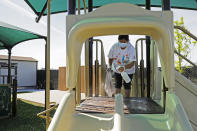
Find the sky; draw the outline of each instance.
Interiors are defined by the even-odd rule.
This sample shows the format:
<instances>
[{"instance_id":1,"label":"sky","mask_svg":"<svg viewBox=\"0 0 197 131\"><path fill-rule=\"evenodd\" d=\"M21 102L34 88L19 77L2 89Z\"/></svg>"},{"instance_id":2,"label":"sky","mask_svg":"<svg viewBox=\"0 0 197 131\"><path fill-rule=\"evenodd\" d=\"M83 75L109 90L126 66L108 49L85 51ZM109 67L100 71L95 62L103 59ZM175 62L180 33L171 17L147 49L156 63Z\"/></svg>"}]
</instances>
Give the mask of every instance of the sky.
<instances>
[{"instance_id":1,"label":"sky","mask_svg":"<svg viewBox=\"0 0 197 131\"><path fill-rule=\"evenodd\" d=\"M47 35L47 17L42 17L39 23L35 22L36 15L34 13L26 3L22 0L0 0L0 21L20 27L42 35ZM66 17L67 13L59 13L61 14L51 15L51 62L50 60L51 69L57 69L62 66L66 66L66 36L65 32L66 28ZM14 47L12 51L12 56L21 56L32 57L38 60L38 69L44 68L45 40L32 40L30 41L22 42ZM176 9L172 9L174 16L174 20L179 20L183 16L185 25L187 29L197 36L197 11L186 10ZM105 54L107 60L107 55L111 47L117 40L117 36L105 36L103 37L96 37L103 41ZM191 52L192 56L190 59L195 63L197 63L197 55L196 51L197 49L197 45ZM136 40L140 37L145 37L143 36L130 36L130 42L134 45ZM7 50L1 50L0 55L7 55ZM82 50L82 66L84 63L83 59L84 57L84 53ZM161 8L152 8L152 10L161 10ZM95 54L94 57L95 60Z\"/></svg>"}]
</instances>

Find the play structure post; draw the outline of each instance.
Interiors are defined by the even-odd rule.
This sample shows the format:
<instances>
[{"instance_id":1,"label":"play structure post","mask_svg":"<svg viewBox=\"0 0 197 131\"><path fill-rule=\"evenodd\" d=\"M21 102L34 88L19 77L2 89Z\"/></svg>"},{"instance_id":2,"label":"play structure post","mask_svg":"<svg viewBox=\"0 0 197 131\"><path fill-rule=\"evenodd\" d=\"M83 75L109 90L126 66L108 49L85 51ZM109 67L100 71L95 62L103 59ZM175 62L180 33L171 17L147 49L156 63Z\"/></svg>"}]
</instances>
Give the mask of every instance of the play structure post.
<instances>
[{"instance_id":1,"label":"play structure post","mask_svg":"<svg viewBox=\"0 0 197 131\"><path fill-rule=\"evenodd\" d=\"M75 15L76 13L76 0L68 0L67 3L68 1L67 6L68 4L67 10L68 8L68 15ZM79 100L80 100L78 93L77 95L76 93L80 91L79 90L76 90L76 88L75 86L75 98L76 101L75 102L79 104ZM76 78L79 78L79 77L80 68L79 70L80 66L79 65L78 72L78 77ZM79 88L80 84L78 83L80 82L77 82L77 86L76 84L77 88L78 89ZM78 79L77 79L77 81L80 80Z\"/></svg>"},{"instance_id":2,"label":"play structure post","mask_svg":"<svg viewBox=\"0 0 197 131\"><path fill-rule=\"evenodd\" d=\"M170 4L170 0L162 0L162 10L170 10L171 8Z\"/></svg>"},{"instance_id":3,"label":"play structure post","mask_svg":"<svg viewBox=\"0 0 197 131\"><path fill-rule=\"evenodd\" d=\"M147 77L147 97L150 97L150 83L151 85L150 81L151 83L151 78L150 73L151 75L150 68L150 46L151 42L150 41L150 37L148 36L146 36L146 65L147 71L146 69ZM151 6L151 4L150 0L146 0L146 9L149 10L150 10Z\"/></svg>"},{"instance_id":4,"label":"play structure post","mask_svg":"<svg viewBox=\"0 0 197 131\"><path fill-rule=\"evenodd\" d=\"M68 15L70 15L75 14L76 8L76 0L68 0Z\"/></svg>"},{"instance_id":5,"label":"play structure post","mask_svg":"<svg viewBox=\"0 0 197 131\"><path fill-rule=\"evenodd\" d=\"M98 54L98 41L96 41L96 57L94 71L95 69L95 96L98 97L99 95L99 67Z\"/></svg>"},{"instance_id":6,"label":"play structure post","mask_svg":"<svg viewBox=\"0 0 197 131\"><path fill-rule=\"evenodd\" d=\"M85 72L84 76L85 80L84 84L85 90L85 94L87 98L89 95L89 43L88 39L85 43Z\"/></svg>"},{"instance_id":7,"label":"play structure post","mask_svg":"<svg viewBox=\"0 0 197 131\"><path fill-rule=\"evenodd\" d=\"M46 70L46 109L47 111L50 107L50 6L51 0L48 0L47 5L47 53L46 51L47 55L47 59ZM46 112L46 130L48 129L50 122L49 116L50 118L50 112Z\"/></svg>"},{"instance_id":8,"label":"play structure post","mask_svg":"<svg viewBox=\"0 0 197 131\"><path fill-rule=\"evenodd\" d=\"M11 48L9 46L8 51L8 74L7 83L10 84L11 87Z\"/></svg>"},{"instance_id":9,"label":"play structure post","mask_svg":"<svg viewBox=\"0 0 197 131\"><path fill-rule=\"evenodd\" d=\"M165 85L165 81L163 77L163 110L165 113L166 103L166 93L168 90L168 89ZM171 6L170 8L170 0L162 0L162 10L170 10Z\"/></svg>"},{"instance_id":10,"label":"play structure post","mask_svg":"<svg viewBox=\"0 0 197 131\"><path fill-rule=\"evenodd\" d=\"M15 117L17 112L16 104L17 102L17 79L15 79L17 78L13 79L13 87L12 85L13 89L13 95L12 108L12 116Z\"/></svg>"},{"instance_id":11,"label":"play structure post","mask_svg":"<svg viewBox=\"0 0 197 131\"><path fill-rule=\"evenodd\" d=\"M93 59L93 55L92 57L93 53L93 38L90 38L89 41L89 97L91 97L93 93L93 65L92 63ZM88 12L91 12L93 9L93 0L88 0Z\"/></svg>"}]
</instances>

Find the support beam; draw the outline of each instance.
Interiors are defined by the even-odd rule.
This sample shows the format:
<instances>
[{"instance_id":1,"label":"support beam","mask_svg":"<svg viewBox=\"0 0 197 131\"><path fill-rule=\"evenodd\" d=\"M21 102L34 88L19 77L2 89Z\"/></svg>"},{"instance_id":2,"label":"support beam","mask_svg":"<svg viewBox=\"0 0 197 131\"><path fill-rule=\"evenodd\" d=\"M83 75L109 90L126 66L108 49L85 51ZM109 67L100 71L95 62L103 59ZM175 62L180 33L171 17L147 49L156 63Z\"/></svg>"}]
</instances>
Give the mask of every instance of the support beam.
<instances>
[{"instance_id":1,"label":"support beam","mask_svg":"<svg viewBox=\"0 0 197 131\"><path fill-rule=\"evenodd\" d=\"M93 9L93 0L88 0L88 12L91 12Z\"/></svg>"},{"instance_id":2,"label":"support beam","mask_svg":"<svg viewBox=\"0 0 197 131\"><path fill-rule=\"evenodd\" d=\"M16 117L17 111L17 80L15 77L13 80L12 90L13 88L12 98L13 96L12 105L12 116L15 117Z\"/></svg>"},{"instance_id":3,"label":"support beam","mask_svg":"<svg viewBox=\"0 0 197 131\"><path fill-rule=\"evenodd\" d=\"M151 8L151 4L150 0L146 0L146 5L145 5L147 10L150 10Z\"/></svg>"},{"instance_id":4,"label":"support beam","mask_svg":"<svg viewBox=\"0 0 197 131\"><path fill-rule=\"evenodd\" d=\"M43 15L47 7L47 0L41 12L38 17L36 17L35 21L38 23Z\"/></svg>"},{"instance_id":5,"label":"support beam","mask_svg":"<svg viewBox=\"0 0 197 131\"><path fill-rule=\"evenodd\" d=\"M147 75L147 97L150 97L150 83L151 85L150 81L151 83L151 78L150 73L151 75L150 68L150 46L151 42L150 41L150 37L148 36L146 36L146 61ZM151 5L150 0L146 0L146 9L149 10L151 9Z\"/></svg>"},{"instance_id":6,"label":"support beam","mask_svg":"<svg viewBox=\"0 0 197 131\"><path fill-rule=\"evenodd\" d=\"M46 44L45 45L45 77L44 75L45 79L44 77L45 82L44 87L45 85L44 89L45 87L45 111L46 109L46 101L47 97L46 96L47 92L46 87L46 73L47 71L46 70L47 66L46 68L47 62L47 39L45 39Z\"/></svg>"},{"instance_id":7,"label":"support beam","mask_svg":"<svg viewBox=\"0 0 197 131\"><path fill-rule=\"evenodd\" d=\"M11 79L11 48L9 46L8 51L8 74L7 83L10 84L11 87L11 82L12 84Z\"/></svg>"},{"instance_id":8,"label":"support beam","mask_svg":"<svg viewBox=\"0 0 197 131\"><path fill-rule=\"evenodd\" d=\"M66 1L69 3L67 4L68 6L67 10L68 8L68 15L70 15L75 14L76 10L76 0L70 0Z\"/></svg>"},{"instance_id":9,"label":"support beam","mask_svg":"<svg viewBox=\"0 0 197 131\"><path fill-rule=\"evenodd\" d=\"M90 38L89 41L89 97L91 97L93 93L93 63L92 65L93 57L93 38ZM93 0L88 0L88 12L91 12L93 9Z\"/></svg>"},{"instance_id":10,"label":"support beam","mask_svg":"<svg viewBox=\"0 0 197 131\"><path fill-rule=\"evenodd\" d=\"M46 70L46 109L48 110L50 107L50 8L51 0L48 0L47 5L47 53L46 51L47 55L47 59ZM47 112L46 115L47 119L46 120L46 130L48 129L50 122L49 116L50 118L50 112Z\"/></svg>"},{"instance_id":11,"label":"support beam","mask_svg":"<svg viewBox=\"0 0 197 131\"><path fill-rule=\"evenodd\" d=\"M96 57L94 69L95 69L95 96L98 97L99 95L99 67L98 54L98 41L96 41Z\"/></svg>"},{"instance_id":12,"label":"support beam","mask_svg":"<svg viewBox=\"0 0 197 131\"><path fill-rule=\"evenodd\" d=\"M171 10L170 0L162 0L162 10Z\"/></svg>"},{"instance_id":13,"label":"support beam","mask_svg":"<svg viewBox=\"0 0 197 131\"><path fill-rule=\"evenodd\" d=\"M68 8L68 15L75 15L76 13L76 0L68 0L67 3L68 1L67 6L68 4L67 10ZM79 100L78 97L79 99L79 94L76 93L79 93L79 88L78 90L79 87L77 86L81 86L80 85L78 80L80 79L78 79L77 80L77 84L75 88L74 87L75 93L75 104L79 104ZM79 78L80 65L79 64L78 73L78 77Z\"/></svg>"},{"instance_id":14,"label":"support beam","mask_svg":"<svg viewBox=\"0 0 197 131\"><path fill-rule=\"evenodd\" d=\"M85 44L85 74L84 78L85 78L84 86L86 90L85 91L86 97L90 96L89 95L89 41L86 41Z\"/></svg>"},{"instance_id":15,"label":"support beam","mask_svg":"<svg viewBox=\"0 0 197 131\"><path fill-rule=\"evenodd\" d=\"M90 38L89 41L89 97L92 97L93 91L93 61L92 63L93 59L93 38Z\"/></svg>"},{"instance_id":16,"label":"support beam","mask_svg":"<svg viewBox=\"0 0 197 131\"><path fill-rule=\"evenodd\" d=\"M166 93L168 90L168 89L165 85L165 81L163 77L163 109L165 113L166 105ZM171 9L170 4L170 0L162 0L162 10L170 10Z\"/></svg>"}]
</instances>

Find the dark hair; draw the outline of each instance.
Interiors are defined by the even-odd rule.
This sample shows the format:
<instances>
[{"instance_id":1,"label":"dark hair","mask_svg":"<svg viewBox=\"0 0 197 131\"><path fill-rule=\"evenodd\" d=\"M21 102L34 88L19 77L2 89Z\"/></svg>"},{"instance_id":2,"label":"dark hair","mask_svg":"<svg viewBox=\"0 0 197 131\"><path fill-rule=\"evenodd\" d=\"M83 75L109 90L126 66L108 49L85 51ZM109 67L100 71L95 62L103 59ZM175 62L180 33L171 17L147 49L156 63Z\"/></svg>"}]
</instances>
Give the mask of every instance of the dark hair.
<instances>
[{"instance_id":1,"label":"dark hair","mask_svg":"<svg viewBox=\"0 0 197 131\"><path fill-rule=\"evenodd\" d=\"M124 39L128 41L129 41L129 35L119 35L118 38L118 40L120 40Z\"/></svg>"}]
</instances>

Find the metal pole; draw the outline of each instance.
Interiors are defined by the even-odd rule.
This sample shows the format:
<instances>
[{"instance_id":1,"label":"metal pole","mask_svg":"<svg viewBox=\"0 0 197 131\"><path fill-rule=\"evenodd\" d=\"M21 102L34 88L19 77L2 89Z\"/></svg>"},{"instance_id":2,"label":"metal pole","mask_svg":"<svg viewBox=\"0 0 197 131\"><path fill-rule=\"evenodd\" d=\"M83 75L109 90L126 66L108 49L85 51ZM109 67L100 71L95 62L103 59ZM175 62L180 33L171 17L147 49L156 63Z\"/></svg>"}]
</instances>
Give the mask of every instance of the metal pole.
<instances>
[{"instance_id":1,"label":"metal pole","mask_svg":"<svg viewBox=\"0 0 197 131\"><path fill-rule=\"evenodd\" d=\"M76 90L76 104L80 104L81 100L81 66L79 66L78 71L77 81Z\"/></svg>"},{"instance_id":2,"label":"metal pole","mask_svg":"<svg viewBox=\"0 0 197 131\"><path fill-rule=\"evenodd\" d=\"M141 97L144 97L145 94L144 93L145 86L144 81L144 65L143 52L143 40L141 40L141 54L140 67L141 81Z\"/></svg>"},{"instance_id":3,"label":"metal pole","mask_svg":"<svg viewBox=\"0 0 197 131\"><path fill-rule=\"evenodd\" d=\"M168 89L165 85L165 81L163 77L163 108L165 113L166 103L166 91L168 91ZM162 10L170 10L171 9L170 4L170 0L162 0Z\"/></svg>"},{"instance_id":4,"label":"metal pole","mask_svg":"<svg viewBox=\"0 0 197 131\"><path fill-rule=\"evenodd\" d=\"M13 81L13 87L12 85L13 89L13 94L12 92L13 96L12 107L12 116L15 117L17 112L17 106L16 108L17 104L16 106L17 100L17 79L14 78Z\"/></svg>"},{"instance_id":5,"label":"metal pole","mask_svg":"<svg viewBox=\"0 0 197 131\"><path fill-rule=\"evenodd\" d=\"M70 0L66 1L68 2L68 15L75 14L76 8L76 0Z\"/></svg>"},{"instance_id":6,"label":"metal pole","mask_svg":"<svg viewBox=\"0 0 197 131\"><path fill-rule=\"evenodd\" d=\"M85 0L83 0L84 12L86 15L86 5Z\"/></svg>"},{"instance_id":7,"label":"metal pole","mask_svg":"<svg viewBox=\"0 0 197 131\"><path fill-rule=\"evenodd\" d=\"M93 38L90 38L89 41L89 97L92 97L93 91L93 62L92 64L93 58L93 45L92 47L93 43L93 40L92 42Z\"/></svg>"},{"instance_id":8,"label":"metal pole","mask_svg":"<svg viewBox=\"0 0 197 131\"><path fill-rule=\"evenodd\" d=\"M138 42L141 41L141 53L144 52L143 51L142 47L143 49L142 43L143 45L143 41L147 40L144 38L139 38L136 42L135 46L136 50L136 65L135 63L136 67L135 77L136 81L136 88L135 86L136 90L136 94L138 94L136 96L138 97L140 91L141 93L141 97L144 97L142 95L143 93L142 90L143 92L142 88L143 90L142 85L141 83L141 89L138 88L138 77L139 79L138 75L139 71L138 62ZM142 79L141 74L141 61L142 59L141 57L140 63L140 78L142 81L141 77ZM142 57L143 55L142 53L141 56Z\"/></svg>"},{"instance_id":9,"label":"metal pole","mask_svg":"<svg viewBox=\"0 0 197 131\"><path fill-rule=\"evenodd\" d=\"M39 22L47 7L47 2L46 2L41 12L38 17L35 18L37 19L35 19L37 23Z\"/></svg>"},{"instance_id":10,"label":"metal pole","mask_svg":"<svg viewBox=\"0 0 197 131\"><path fill-rule=\"evenodd\" d=\"M89 41L86 41L85 44L85 77L84 75L85 81L85 85L84 83L86 97L90 96L89 95Z\"/></svg>"},{"instance_id":11,"label":"metal pole","mask_svg":"<svg viewBox=\"0 0 197 131\"><path fill-rule=\"evenodd\" d=\"M150 37L148 36L146 36L146 61L147 75L147 97L150 97L150 86L151 82L150 84L151 78L150 73L151 75L150 68L150 43L151 45ZM151 6L150 0L146 0L146 9L149 10L150 10Z\"/></svg>"},{"instance_id":12,"label":"metal pole","mask_svg":"<svg viewBox=\"0 0 197 131\"><path fill-rule=\"evenodd\" d=\"M162 10L171 10L170 0L162 0Z\"/></svg>"},{"instance_id":13,"label":"metal pole","mask_svg":"<svg viewBox=\"0 0 197 131\"><path fill-rule=\"evenodd\" d=\"M78 15L80 15L80 7L81 9L80 4L80 0L78 0Z\"/></svg>"},{"instance_id":14,"label":"metal pole","mask_svg":"<svg viewBox=\"0 0 197 131\"><path fill-rule=\"evenodd\" d=\"M68 15L75 15L76 11L76 0L68 0L67 3L68 1L67 5L69 5L67 7L68 11ZM76 100L77 95L76 92L77 92L76 87L73 89L75 92L75 105L77 101ZM79 72L79 67L78 70ZM78 74L79 76L79 73ZM77 85L78 85L78 84L77 83Z\"/></svg>"},{"instance_id":15,"label":"metal pole","mask_svg":"<svg viewBox=\"0 0 197 131\"><path fill-rule=\"evenodd\" d=\"M8 74L7 83L10 84L11 87L11 48L9 46L8 51Z\"/></svg>"},{"instance_id":16,"label":"metal pole","mask_svg":"<svg viewBox=\"0 0 197 131\"><path fill-rule=\"evenodd\" d=\"M47 5L47 58L46 73L46 99L47 97L46 102L46 109L48 110L50 107L50 6L51 0L48 0ZM50 122L50 118L49 120L50 114L50 112L47 112L46 115L47 119L46 117L46 130L48 129Z\"/></svg>"},{"instance_id":17,"label":"metal pole","mask_svg":"<svg viewBox=\"0 0 197 131\"><path fill-rule=\"evenodd\" d=\"M88 0L88 12L91 12L93 9L93 0Z\"/></svg>"},{"instance_id":18,"label":"metal pole","mask_svg":"<svg viewBox=\"0 0 197 131\"><path fill-rule=\"evenodd\" d=\"M93 38L90 38L89 41L89 95L91 98L93 91L93 68L92 70L93 66L92 62L93 60L93 45L92 47L93 43ZM91 12L93 8L93 0L88 0L88 12Z\"/></svg>"},{"instance_id":19,"label":"metal pole","mask_svg":"<svg viewBox=\"0 0 197 131\"><path fill-rule=\"evenodd\" d=\"M96 54L95 67L95 96L98 97L99 95L99 68L98 55L98 41L96 41Z\"/></svg>"},{"instance_id":20,"label":"metal pole","mask_svg":"<svg viewBox=\"0 0 197 131\"><path fill-rule=\"evenodd\" d=\"M47 107L46 108L46 103L47 97L46 96L47 92L46 87L46 74L47 70L46 72L47 66L47 40L46 38L45 51L45 73L44 80L43 84L45 81L45 84L43 85L45 89L45 111Z\"/></svg>"}]
</instances>

